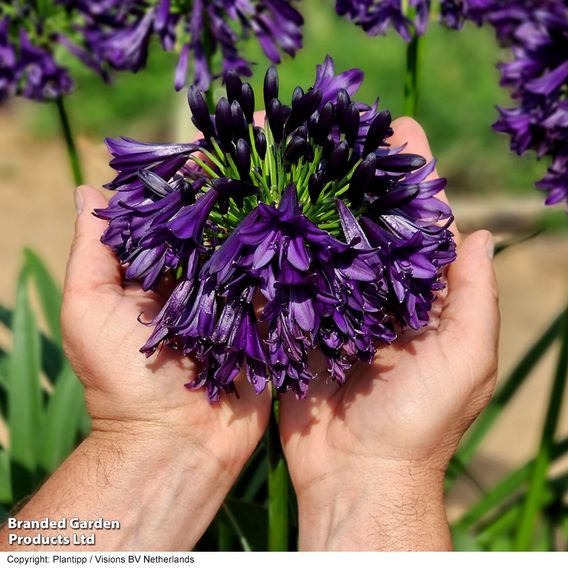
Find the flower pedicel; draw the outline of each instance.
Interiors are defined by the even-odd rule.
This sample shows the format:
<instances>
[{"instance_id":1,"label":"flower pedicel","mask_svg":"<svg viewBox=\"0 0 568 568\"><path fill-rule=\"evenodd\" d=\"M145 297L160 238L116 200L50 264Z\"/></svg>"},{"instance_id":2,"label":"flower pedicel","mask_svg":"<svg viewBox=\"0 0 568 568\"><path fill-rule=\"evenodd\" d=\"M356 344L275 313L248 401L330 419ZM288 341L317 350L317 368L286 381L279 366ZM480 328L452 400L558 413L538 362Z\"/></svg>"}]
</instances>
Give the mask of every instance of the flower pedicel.
<instances>
[{"instance_id":1,"label":"flower pedicel","mask_svg":"<svg viewBox=\"0 0 568 568\"><path fill-rule=\"evenodd\" d=\"M297 86L288 105L280 100L277 71L272 66L266 73L263 92L266 118L263 126L254 123L255 93L232 72L225 75L227 95L218 101L214 115L210 115L202 93L194 87L189 89L189 103L195 124L204 136L193 144L145 144L129 139L107 140L118 175L107 187L116 191L107 208L95 213L110 223L102 238L126 267L126 278L140 281L145 289L155 289L166 274L175 278L177 285L152 323L154 330L141 351L149 356L164 344L200 360L201 372L188 388L205 387L211 401L218 400L222 391L233 392L236 375L243 369L250 384L260 393L270 380L278 392L292 391L303 398L314 375L307 360L312 351L319 348L326 359L329 377L343 383L356 360L371 362L379 344L392 342L404 327L419 328L427 323L436 291L441 289L440 270L455 259L455 245L448 227L452 219L450 208L434 196L445 187L445 179L430 179L435 163L387 144L392 133L390 112L354 101L353 97L364 77L357 68L336 74L330 57L317 67L315 84L306 91ZM255 313L253 299L261 297L266 301L260 317ZM266 326L266 334L259 331L260 321Z\"/></svg>"}]
</instances>

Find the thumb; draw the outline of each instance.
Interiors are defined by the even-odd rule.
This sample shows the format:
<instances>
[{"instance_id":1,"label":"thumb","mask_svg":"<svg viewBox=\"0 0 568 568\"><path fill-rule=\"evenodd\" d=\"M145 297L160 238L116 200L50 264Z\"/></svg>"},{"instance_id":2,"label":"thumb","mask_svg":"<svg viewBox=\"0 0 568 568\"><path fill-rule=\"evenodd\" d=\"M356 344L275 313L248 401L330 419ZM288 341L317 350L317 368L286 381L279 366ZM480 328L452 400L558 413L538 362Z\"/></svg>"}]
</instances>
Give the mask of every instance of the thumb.
<instances>
[{"instance_id":1,"label":"thumb","mask_svg":"<svg viewBox=\"0 0 568 568\"><path fill-rule=\"evenodd\" d=\"M122 277L120 265L111 250L100 241L101 236L107 226L107 222L94 216L92 210L107 207L107 199L96 189L89 186L80 186L75 191L75 200L77 215L74 239L72 245L66 273L64 291L67 296L71 292L87 292L103 286L110 285L121 289Z\"/></svg>"},{"instance_id":2,"label":"thumb","mask_svg":"<svg viewBox=\"0 0 568 568\"><path fill-rule=\"evenodd\" d=\"M494 252L493 238L490 232L482 230L469 235L458 247L456 260L449 268L447 273L448 291L443 308L439 330L440 334L448 334L452 336L451 341L458 339L460 343L466 343L478 353L491 353L496 351L498 342L500 319L498 305L498 288L492 261Z\"/></svg>"}]
</instances>

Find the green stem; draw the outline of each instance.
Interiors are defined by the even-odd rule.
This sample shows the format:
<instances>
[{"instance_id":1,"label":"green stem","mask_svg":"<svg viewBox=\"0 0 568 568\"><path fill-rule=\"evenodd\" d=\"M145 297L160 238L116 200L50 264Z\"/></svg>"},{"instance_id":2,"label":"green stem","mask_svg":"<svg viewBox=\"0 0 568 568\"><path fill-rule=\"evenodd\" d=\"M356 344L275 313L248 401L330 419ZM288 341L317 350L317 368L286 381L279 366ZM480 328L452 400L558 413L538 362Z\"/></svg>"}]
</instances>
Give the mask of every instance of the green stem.
<instances>
[{"instance_id":1,"label":"green stem","mask_svg":"<svg viewBox=\"0 0 568 568\"><path fill-rule=\"evenodd\" d=\"M289 538L288 507L288 473L280 441L278 425L278 418L279 403L278 399L274 397L268 432L268 551L287 551Z\"/></svg>"},{"instance_id":2,"label":"green stem","mask_svg":"<svg viewBox=\"0 0 568 568\"><path fill-rule=\"evenodd\" d=\"M419 70L421 61L422 43L420 36L413 32L411 41L407 44L406 59L406 71L404 89L404 114L407 116L416 117L417 113L419 88Z\"/></svg>"},{"instance_id":3,"label":"green stem","mask_svg":"<svg viewBox=\"0 0 568 568\"><path fill-rule=\"evenodd\" d=\"M531 475L529 489L523 506L514 549L518 551L525 551L531 547L532 535L537 519L542 507L542 503L547 481L547 476L550 464L552 460L554 445L554 439L558 424L566 382L568 367L568 315L565 315L562 344L551 390L547 412L542 433L540 446Z\"/></svg>"},{"instance_id":4,"label":"green stem","mask_svg":"<svg viewBox=\"0 0 568 568\"><path fill-rule=\"evenodd\" d=\"M241 544L243 551L247 552L251 552L252 548L235 517L233 514L226 501L225 501L222 506L226 516L231 524L233 529L237 535ZM220 540L227 542L227 535L223 535L221 531Z\"/></svg>"},{"instance_id":5,"label":"green stem","mask_svg":"<svg viewBox=\"0 0 568 568\"><path fill-rule=\"evenodd\" d=\"M81 163L73 135L69 118L65 106L63 98L61 97L56 99L56 104L58 111L59 120L61 125L62 133L64 137L66 145L69 160L74 180L75 185L82 185L84 182Z\"/></svg>"}]
</instances>

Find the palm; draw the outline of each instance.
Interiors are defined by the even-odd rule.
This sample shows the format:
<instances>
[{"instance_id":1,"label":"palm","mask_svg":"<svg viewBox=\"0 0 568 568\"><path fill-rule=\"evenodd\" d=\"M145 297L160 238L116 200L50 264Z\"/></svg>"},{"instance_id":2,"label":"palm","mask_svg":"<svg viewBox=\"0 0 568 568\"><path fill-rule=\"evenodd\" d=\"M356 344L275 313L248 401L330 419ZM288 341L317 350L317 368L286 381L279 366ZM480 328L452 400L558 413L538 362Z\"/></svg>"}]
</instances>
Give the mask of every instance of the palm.
<instances>
[{"instance_id":1,"label":"palm","mask_svg":"<svg viewBox=\"0 0 568 568\"><path fill-rule=\"evenodd\" d=\"M136 320L149 321L161 309L164 300L156 294L144 292L139 286L123 285L120 266L110 251L99 242L101 222L91 217L87 222L85 232L75 245L68 272L62 318L66 349L72 364L86 386L86 398L94 430L117 426L159 430L168 435L177 435L205 449L222 463L233 469L242 466L254 449L266 427L270 408L270 395L258 396L245 384L239 391L239 397L225 395L220 403L211 405L203 391L188 391L183 385L194 378L198 369L194 361L167 347L148 359L138 351L151 334L151 329ZM93 199L104 201L94 191Z\"/></svg>"},{"instance_id":2,"label":"palm","mask_svg":"<svg viewBox=\"0 0 568 568\"><path fill-rule=\"evenodd\" d=\"M352 468L356 462L370 458L390 462L411 462L424 460L436 450L445 449L444 458L449 460L461 436L483 404L467 408L478 386L475 377L482 373L491 375L492 358L489 353L484 361L478 354L483 352L471 337L456 335L453 327L445 321L441 299L437 304L430 327L419 333L410 333L391 345L380 349L371 365L357 364L345 385L319 383L305 402L286 397L282 405L281 431L287 457L296 488L300 491L311 483L323 478L339 464L348 461ZM448 430L448 423L456 425Z\"/></svg>"}]
</instances>

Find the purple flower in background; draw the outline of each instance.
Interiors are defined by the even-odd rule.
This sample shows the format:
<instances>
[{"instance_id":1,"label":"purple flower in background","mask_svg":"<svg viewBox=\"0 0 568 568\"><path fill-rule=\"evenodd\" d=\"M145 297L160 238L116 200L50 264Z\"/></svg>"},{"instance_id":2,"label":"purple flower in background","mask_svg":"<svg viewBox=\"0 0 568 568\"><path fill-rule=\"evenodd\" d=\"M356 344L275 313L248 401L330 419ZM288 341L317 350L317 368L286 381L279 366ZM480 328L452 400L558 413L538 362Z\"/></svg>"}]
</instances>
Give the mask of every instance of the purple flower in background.
<instances>
[{"instance_id":1,"label":"purple flower in background","mask_svg":"<svg viewBox=\"0 0 568 568\"><path fill-rule=\"evenodd\" d=\"M500 117L493 127L511 136L511 149L520 154L533 149L538 157L549 156L553 161L545 177L535 185L548 193L546 204L550 205L563 202L568 205L568 13L568 5L562 0L527 0L513 4L496 0L494 7L486 16L486 21L494 27L499 41L511 50L512 60L500 65L502 85L510 89L514 106L509 108L499 108Z\"/></svg>"},{"instance_id":2,"label":"purple flower in background","mask_svg":"<svg viewBox=\"0 0 568 568\"><path fill-rule=\"evenodd\" d=\"M142 350L148 357L165 345L200 360L202 372L185 386L205 389L211 401L235 390L235 379L241 371L258 394L270 383L280 392L292 391L303 398L316 375L310 364L310 354L318 349L326 360L328 377L341 383L349 379L349 369L358 361L371 363L379 345L391 342L407 327L424 327L438 290L442 289L441 270L455 258L455 245L448 227L452 219L450 208L435 196L445 188L445 179L431 179L434 163L389 145L388 139L392 134L390 113L352 100L364 77L356 68L337 74L330 57L317 67L314 85L306 91L297 86L288 105L279 98L278 74L273 66L266 73L263 92L267 111L264 125L255 125L252 87L231 70L225 75L227 97L221 97L212 116L199 89L192 87L187 95L195 124L204 136L194 144L144 144L128 139L107 141L118 176L107 186L117 192L106 209L95 212L110 223L102 238L126 267L126 278L140 281L145 289L155 289L164 278L178 282L159 314L149 324L154 328Z\"/></svg>"},{"instance_id":3,"label":"purple flower in background","mask_svg":"<svg viewBox=\"0 0 568 568\"><path fill-rule=\"evenodd\" d=\"M154 36L158 38L164 50L171 51L180 45L180 52L175 75L175 88L180 89L187 83L188 67L192 67L193 74L192 83L202 90L207 90L215 74L211 66L211 56L220 51L223 71L234 70L240 75L251 75L250 63L239 54L238 43L252 32L257 38L268 59L279 64L281 51L293 56L302 45L302 17L294 6L297 0L194 0L190 5L168 0L149 2L142 0L124 0L76 1L66 0L66 5L80 11L85 19L82 29L87 42L100 60L119 70L138 71L146 64L150 42Z\"/></svg>"},{"instance_id":4,"label":"purple flower in background","mask_svg":"<svg viewBox=\"0 0 568 568\"><path fill-rule=\"evenodd\" d=\"M11 95L18 95L36 101L53 100L71 92L74 85L68 70L59 63L55 55L56 48L61 45L88 67L101 75L103 79L108 80L108 75L97 59L76 41L73 25L72 14L67 11L58 3L50 4L49 13L43 15L34 3L16 3L0 5L0 101ZM57 23L58 31L54 31L52 21Z\"/></svg>"}]
</instances>

